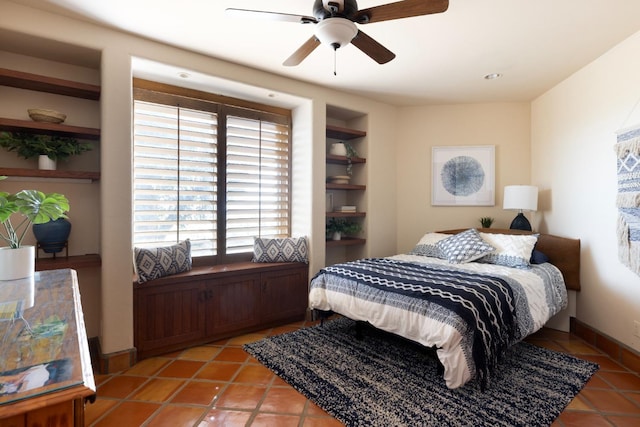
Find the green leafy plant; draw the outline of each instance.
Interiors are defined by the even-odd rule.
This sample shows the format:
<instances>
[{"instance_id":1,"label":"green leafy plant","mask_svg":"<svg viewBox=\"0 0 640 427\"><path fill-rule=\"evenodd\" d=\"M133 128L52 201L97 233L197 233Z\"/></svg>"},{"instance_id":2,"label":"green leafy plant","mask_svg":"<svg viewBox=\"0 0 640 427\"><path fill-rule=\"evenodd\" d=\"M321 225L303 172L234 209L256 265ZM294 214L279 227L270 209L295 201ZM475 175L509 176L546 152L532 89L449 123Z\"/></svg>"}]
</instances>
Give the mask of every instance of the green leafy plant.
<instances>
[{"instance_id":1,"label":"green leafy plant","mask_svg":"<svg viewBox=\"0 0 640 427\"><path fill-rule=\"evenodd\" d=\"M347 167L346 169L347 175L351 176L352 174L352 161L351 159L358 156L358 155L351 143L347 142L342 142L343 146L344 145L347 152Z\"/></svg>"},{"instance_id":2,"label":"green leafy plant","mask_svg":"<svg viewBox=\"0 0 640 427\"><path fill-rule=\"evenodd\" d=\"M494 221L494 218L490 217L483 217L479 220L483 228L490 228Z\"/></svg>"},{"instance_id":3,"label":"green leafy plant","mask_svg":"<svg viewBox=\"0 0 640 427\"><path fill-rule=\"evenodd\" d=\"M7 150L16 152L18 156L28 159L44 155L48 156L51 160L65 160L74 155L78 155L84 152L89 151L93 148L91 144L78 142L75 138L65 137L53 135L47 135L33 134L21 132L0 132L0 146Z\"/></svg>"},{"instance_id":4,"label":"green leafy plant","mask_svg":"<svg viewBox=\"0 0 640 427\"><path fill-rule=\"evenodd\" d=\"M4 228L4 232L0 229L0 238L8 243L10 248L16 249L20 247L25 236L26 232L31 224L40 224L61 218L66 218L65 214L69 209L69 203L67 199L63 194L53 193L46 194L36 190L22 190L14 194L0 191L0 222ZM18 225L14 227L11 220L12 214L20 214L23 218ZM0 180L7 178L0 175Z\"/></svg>"},{"instance_id":5,"label":"green leafy plant","mask_svg":"<svg viewBox=\"0 0 640 427\"><path fill-rule=\"evenodd\" d=\"M347 155L346 155L348 158L357 157L358 155L355 149L351 143L347 142L342 142L344 145L347 152Z\"/></svg>"},{"instance_id":6,"label":"green leafy plant","mask_svg":"<svg viewBox=\"0 0 640 427\"><path fill-rule=\"evenodd\" d=\"M362 229L361 225L357 222L343 218L330 218L326 226L326 230L327 236L337 232L341 234L350 235L355 234L361 231Z\"/></svg>"}]
</instances>

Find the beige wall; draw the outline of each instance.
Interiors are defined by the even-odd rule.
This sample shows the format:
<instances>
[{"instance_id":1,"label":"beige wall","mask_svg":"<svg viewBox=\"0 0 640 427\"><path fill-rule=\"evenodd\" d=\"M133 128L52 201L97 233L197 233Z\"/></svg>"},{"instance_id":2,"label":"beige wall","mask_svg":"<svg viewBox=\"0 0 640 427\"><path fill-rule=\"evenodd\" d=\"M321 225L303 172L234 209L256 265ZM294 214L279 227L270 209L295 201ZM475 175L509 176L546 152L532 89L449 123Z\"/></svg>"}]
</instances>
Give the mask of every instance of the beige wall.
<instances>
[{"instance_id":1,"label":"beige wall","mask_svg":"<svg viewBox=\"0 0 640 427\"><path fill-rule=\"evenodd\" d=\"M494 104L439 105L401 108L398 117L398 134L396 138L397 151L398 251L405 252L411 249L425 232L453 228L480 227L479 218L486 216L495 217L494 228L508 228L511 221L515 216L515 212L502 210L502 189L507 184L530 184L530 108L528 103L499 103ZM462 146L495 145L495 206L431 206L431 159L433 146ZM536 213L532 225L536 227Z\"/></svg>"},{"instance_id":2,"label":"beige wall","mask_svg":"<svg viewBox=\"0 0 640 427\"><path fill-rule=\"evenodd\" d=\"M640 33L637 33L536 100L532 104L532 182L546 191L543 229L552 233L581 239L582 246L581 291L577 296L577 318L583 322L635 349L640 351L640 338L633 335L633 321L640 321L640 276L632 272L618 261L616 234L617 211L615 205L617 191L616 160L613 149L618 129L640 123L640 42Z\"/></svg>"}]
</instances>

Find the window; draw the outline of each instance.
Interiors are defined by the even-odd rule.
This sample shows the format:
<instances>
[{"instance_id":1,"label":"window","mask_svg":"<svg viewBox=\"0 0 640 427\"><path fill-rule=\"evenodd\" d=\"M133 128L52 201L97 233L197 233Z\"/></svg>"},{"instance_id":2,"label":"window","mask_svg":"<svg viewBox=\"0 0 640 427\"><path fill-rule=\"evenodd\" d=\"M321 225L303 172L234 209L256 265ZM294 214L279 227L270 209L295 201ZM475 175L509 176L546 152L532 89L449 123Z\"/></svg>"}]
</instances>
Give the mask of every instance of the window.
<instances>
[{"instance_id":1,"label":"window","mask_svg":"<svg viewBox=\"0 0 640 427\"><path fill-rule=\"evenodd\" d=\"M284 237L290 234L290 148L289 115L236 106L193 97L136 88L134 92L134 152L133 231L134 247L149 247L170 245L187 238L191 240L193 257L204 257L213 263L219 263L246 260L252 251L254 237ZM203 98L213 97L203 93Z\"/></svg>"}]
</instances>

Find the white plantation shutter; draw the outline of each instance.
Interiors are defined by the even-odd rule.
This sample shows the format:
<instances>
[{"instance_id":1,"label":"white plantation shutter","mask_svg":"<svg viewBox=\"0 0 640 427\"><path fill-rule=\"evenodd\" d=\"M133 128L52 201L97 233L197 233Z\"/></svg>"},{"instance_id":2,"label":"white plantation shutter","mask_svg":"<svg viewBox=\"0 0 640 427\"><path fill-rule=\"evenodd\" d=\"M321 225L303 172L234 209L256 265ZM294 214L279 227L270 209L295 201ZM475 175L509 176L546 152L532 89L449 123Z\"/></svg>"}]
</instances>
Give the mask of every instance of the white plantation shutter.
<instances>
[{"instance_id":1,"label":"white plantation shutter","mask_svg":"<svg viewBox=\"0 0 640 427\"><path fill-rule=\"evenodd\" d=\"M176 107L136 101L134 120L134 246L147 247L170 245L187 238L191 240L193 256L216 255L216 162L217 118L215 114Z\"/></svg>"},{"instance_id":2,"label":"white plantation shutter","mask_svg":"<svg viewBox=\"0 0 640 427\"><path fill-rule=\"evenodd\" d=\"M134 107L134 246L141 247L165 246L189 238L192 244L192 257L214 256L213 263L249 259L253 249L253 237L287 237L290 231L290 132L289 128L290 116L281 114L219 104L208 100L136 89Z\"/></svg>"},{"instance_id":3,"label":"white plantation shutter","mask_svg":"<svg viewBox=\"0 0 640 427\"><path fill-rule=\"evenodd\" d=\"M226 253L239 253L251 251L253 246L254 236L272 238L288 236L289 227L289 143L288 126L265 121L227 115L226 124L227 152L226 163Z\"/></svg>"}]
</instances>

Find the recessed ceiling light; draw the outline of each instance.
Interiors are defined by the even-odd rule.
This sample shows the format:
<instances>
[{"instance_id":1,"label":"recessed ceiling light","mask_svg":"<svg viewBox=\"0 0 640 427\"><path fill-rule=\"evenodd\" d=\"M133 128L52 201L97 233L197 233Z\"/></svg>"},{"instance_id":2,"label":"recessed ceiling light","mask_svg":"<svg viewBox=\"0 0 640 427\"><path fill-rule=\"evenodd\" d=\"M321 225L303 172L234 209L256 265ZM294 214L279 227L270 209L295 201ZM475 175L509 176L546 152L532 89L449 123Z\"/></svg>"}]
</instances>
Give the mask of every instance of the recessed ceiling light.
<instances>
[{"instance_id":1,"label":"recessed ceiling light","mask_svg":"<svg viewBox=\"0 0 640 427\"><path fill-rule=\"evenodd\" d=\"M498 73L488 73L490 74L486 74L484 77L485 80L491 80L496 79L502 77L502 74Z\"/></svg>"},{"instance_id":2,"label":"recessed ceiling light","mask_svg":"<svg viewBox=\"0 0 640 427\"><path fill-rule=\"evenodd\" d=\"M190 77L190 74L186 72L179 72L178 75L180 77L186 79Z\"/></svg>"}]
</instances>

